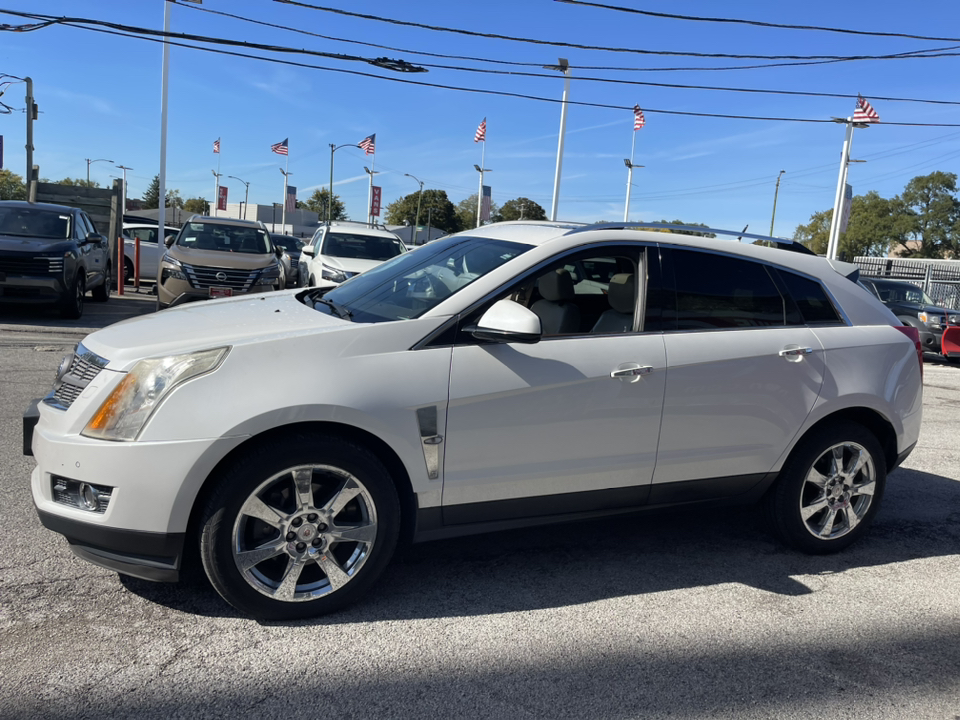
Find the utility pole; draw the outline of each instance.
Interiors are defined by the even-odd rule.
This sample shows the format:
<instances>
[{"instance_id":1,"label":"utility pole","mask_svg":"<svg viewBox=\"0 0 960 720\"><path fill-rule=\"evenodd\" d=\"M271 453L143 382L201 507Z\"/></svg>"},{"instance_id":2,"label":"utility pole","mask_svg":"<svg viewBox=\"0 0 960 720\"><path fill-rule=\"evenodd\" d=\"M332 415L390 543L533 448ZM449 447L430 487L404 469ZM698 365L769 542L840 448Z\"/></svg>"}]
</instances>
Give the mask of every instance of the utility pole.
<instances>
[{"instance_id":1,"label":"utility pole","mask_svg":"<svg viewBox=\"0 0 960 720\"><path fill-rule=\"evenodd\" d=\"M570 82L570 69L567 59L560 58L557 66L543 66L547 69L563 72L565 78L561 109L561 116L553 196L550 218L554 222L557 217L564 145Z\"/></svg>"},{"instance_id":2,"label":"utility pole","mask_svg":"<svg viewBox=\"0 0 960 720\"><path fill-rule=\"evenodd\" d=\"M775 195L774 199L772 216L771 221L770 231L769 235L773 238L775 216L776 212L777 202L779 187L782 175L785 173L785 170L781 170L779 174L776 182Z\"/></svg>"},{"instance_id":3,"label":"utility pole","mask_svg":"<svg viewBox=\"0 0 960 720\"><path fill-rule=\"evenodd\" d=\"M411 174L405 172L405 176L410 177L419 183L419 189L418 202L416 214L414 234L412 238L412 243L417 246L417 242L419 230L419 222L424 182Z\"/></svg>"},{"instance_id":4,"label":"utility pole","mask_svg":"<svg viewBox=\"0 0 960 720\"><path fill-rule=\"evenodd\" d=\"M37 107L34 101L33 92L33 81L29 76L24 78L26 85L26 161L26 182L27 196L28 200L33 201L33 199L30 195L31 181L33 178L33 123L37 118Z\"/></svg>"}]
</instances>

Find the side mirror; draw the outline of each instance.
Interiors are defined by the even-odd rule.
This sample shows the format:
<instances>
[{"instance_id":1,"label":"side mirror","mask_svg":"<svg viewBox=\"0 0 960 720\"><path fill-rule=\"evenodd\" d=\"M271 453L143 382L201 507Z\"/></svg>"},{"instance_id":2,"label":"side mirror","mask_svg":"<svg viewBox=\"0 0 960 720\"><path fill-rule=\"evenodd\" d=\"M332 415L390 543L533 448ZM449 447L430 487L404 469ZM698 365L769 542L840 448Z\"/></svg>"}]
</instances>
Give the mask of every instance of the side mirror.
<instances>
[{"instance_id":1,"label":"side mirror","mask_svg":"<svg viewBox=\"0 0 960 720\"><path fill-rule=\"evenodd\" d=\"M274 249L275 254L278 259L283 257L284 252L284 248L280 246L275 246Z\"/></svg>"},{"instance_id":2,"label":"side mirror","mask_svg":"<svg viewBox=\"0 0 960 720\"><path fill-rule=\"evenodd\" d=\"M466 329L475 339L503 343L519 342L531 344L540 341L542 334L540 318L529 309L509 299L504 299L497 302L484 313L475 326Z\"/></svg>"},{"instance_id":3,"label":"side mirror","mask_svg":"<svg viewBox=\"0 0 960 720\"><path fill-rule=\"evenodd\" d=\"M83 240L83 244L92 243L96 243L98 244L104 241L104 237L98 233L94 232L89 232Z\"/></svg>"},{"instance_id":4,"label":"side mirror","mask_svg":"<svg viewBox=\"0 0 960 720\"><path fill-rule=\"evenodd\" d=\"M306 245L301 248L301 253L309 257L315 257L315 248L311 245Z\"/></svg>"},{"instance_id":5,"label":"side mirror","mask_svg":"<svg viewBox=\"0 0 960 720\"><path fill-rule=\"evenodd\" d=\"M164 245L169 248L170 247L171 247L174 242L176 238L176 235L169 235L165 237L164 241Z\"/></svg>"}]
</instances>

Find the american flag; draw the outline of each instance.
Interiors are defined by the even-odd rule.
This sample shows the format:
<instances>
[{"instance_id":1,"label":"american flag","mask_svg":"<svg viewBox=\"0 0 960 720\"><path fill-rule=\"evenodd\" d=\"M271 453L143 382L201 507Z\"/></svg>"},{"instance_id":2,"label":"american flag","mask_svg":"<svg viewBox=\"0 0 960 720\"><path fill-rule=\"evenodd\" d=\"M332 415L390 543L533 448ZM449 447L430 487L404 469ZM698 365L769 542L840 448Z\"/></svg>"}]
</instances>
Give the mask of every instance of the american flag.
<instances>
[{"instance_id":1,"label":"american flag","mask_svg":"<svg viewBox=\"0 0 960 720\"><path fill-rule=\"evenodd\" d=\"M645 118L643 113L638 104L633 107L634 116L635 114L634 129L636 131L645 126Z\"/></svg>"},{"instance_id":2,"label":"american flag","mask_svg":"<svg viewBox=\"0 0 960 720\"><path fill-rule=\"evenodd\" d=\"M216 153L220 153L220 139L218 138L213 144L213 152Z\"/></svg>"},{"instance_id":3,"label":"american flag","mask_svg":"<svg viewBox=\"0 0 960 720\"><path fill-rule=\"evenodd\" d=\"M853 117L853 122L868 123L879 122L880 119L878 114L866 99L859 95Z\"/></svg>"},{"instance_id":4,"label":"american flag","mask_svg":"<svg viewBox=\"0 0 960 720\"><path fill-rule=\"evenodd\" d=\"M474 142L485 141L486 127L486 118L480 123L475 134Z\"/></svg>"},{"instance_id":5,"label":"american flag","mask_svg":"<svg viewBox=\"0 0 960 720\"><path fill-rule=\"evenodd\" d=\"M357 145L360 149L364 150L367 155L375 154L375 133L367 137Z\"/></svg>"},{"instance_id":6,"label":"american flag","mask_svg":"<svg viewBox=\"0 0 960 720\"><path fill-rule=\"evenodd\" d=\"M283 141L275 144L270 147L272 151L278 154L284 155L288 155L288 138Z\"/></svg>"}]
</instances>

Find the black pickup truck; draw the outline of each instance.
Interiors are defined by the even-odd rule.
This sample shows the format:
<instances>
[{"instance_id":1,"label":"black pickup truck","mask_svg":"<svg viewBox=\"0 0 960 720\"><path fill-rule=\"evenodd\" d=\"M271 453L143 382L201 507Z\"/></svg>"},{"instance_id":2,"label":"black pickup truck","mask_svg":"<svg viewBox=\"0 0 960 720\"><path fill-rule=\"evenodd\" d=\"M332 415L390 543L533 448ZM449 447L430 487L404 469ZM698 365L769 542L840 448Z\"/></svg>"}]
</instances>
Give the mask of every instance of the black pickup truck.
<instances>
[{"instance_id":1,"label":"black pickup truck","mask_svg":"<svg viewBox=\"0 0 960 720\"><path fill-rule=\"evenodd\" d=\"M55 303L64 318L78 318L82 315L85 292L92 291L93 300L108 301L111 290L111 261L107 237L98 233L86 213L76 208L59 205L18 201L0 201L0 303Z\"/></svg>"},{"instance_id":2,"label":"black pickup truck","mask_svg":"<svg viewBox=\"0 0 960 720\"><path fill-rule=\"evenodd\" d=\"M942 353L941 339L945 327L958 324L959 310L940 307L919 287L909 282L879 278L865 278L861 276L860 282L873 293L906 325L914 327L919 331L921 343L925 351Z\"/></svg>"}]
</instances>

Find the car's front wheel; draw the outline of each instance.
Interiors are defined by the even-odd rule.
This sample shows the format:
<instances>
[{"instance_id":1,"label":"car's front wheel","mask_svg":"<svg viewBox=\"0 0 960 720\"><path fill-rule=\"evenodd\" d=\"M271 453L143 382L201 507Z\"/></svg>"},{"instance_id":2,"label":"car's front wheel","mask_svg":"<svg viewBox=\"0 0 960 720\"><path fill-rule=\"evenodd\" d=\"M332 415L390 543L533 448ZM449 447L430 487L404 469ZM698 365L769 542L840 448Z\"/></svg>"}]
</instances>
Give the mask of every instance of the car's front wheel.
<instances>
[{"instance_id":1,"label":"car's front wheel","mask_svg":"<svg viewBox=\"0 0 960 720\"><path fill-rule=\"evenodd\" d=\"M82 268L79 268L73 283L66 291L60 302L60 315L65 318L70 319L79 319L82 315L84 303L85 287L85 280Z\"/></svg>"},{"instance_id":2,"label":"car's front wheel","mask_svg":"<svg viewBox=\"0 0 960 720\"><path fill-rule=\"evenodd\" d=\"M105 302L109 300L112 287L112 268L108 265L104 275L103 283L93 289L92 294L93 299L98 302Z\"/></svg>"},{"instance_id":3,"label":"car's front wheel","mask_svg":"<svg viewBox=\"0 0 960 720\"><path fill-rule=\"evenodd\" d=\"M823 554L843 550L865 533L879 508L886 480L886 466L881 446L875 436L863 426L852 422L842 422L823 427L801 441L788 460L777 481L764 500L774 533L786 544L798 550L813 554Z\"/></svg>"},{"instance_id":4,"label":"car's front wheel","mask_svg":"<svg viewBox=\"0 0 960 720\"><path fill-rule=\"evenodd\" d=\"M206 504L201 521L200 550L205 571L216 591L234 607L255 617L270 620L287 620L311 617L337 610L358 600L384 571L396 547L400 523L400 507L395 485L383 464L366 448L342 439L310 433L302 433L250 449L219 472L215 489Z\"/></svg>"}]
</instances>

